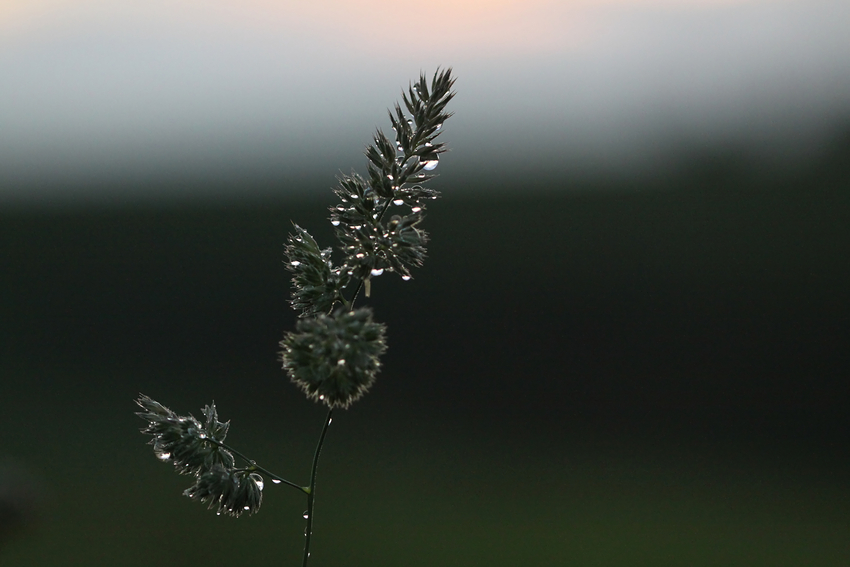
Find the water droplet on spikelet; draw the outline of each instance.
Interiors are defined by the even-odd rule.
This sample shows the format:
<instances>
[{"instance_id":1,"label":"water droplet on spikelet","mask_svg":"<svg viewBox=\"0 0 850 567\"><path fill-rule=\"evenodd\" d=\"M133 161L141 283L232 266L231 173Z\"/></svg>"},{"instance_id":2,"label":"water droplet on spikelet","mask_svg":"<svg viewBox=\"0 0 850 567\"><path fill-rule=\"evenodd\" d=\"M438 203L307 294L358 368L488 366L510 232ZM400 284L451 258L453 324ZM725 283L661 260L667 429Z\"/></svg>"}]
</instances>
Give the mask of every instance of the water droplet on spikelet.
<instances>
[{"instance_id":1,"label":"water droplet on spikelet","mask_svg":"<svg viewBox=\"0 0 850 567\"><path fill-rule=\"evenodd\" d=\"M379 276L383 274L385 269L379 268L376 269L372 269L371 272L371 276Z\"/></svg>"}]
</instances>

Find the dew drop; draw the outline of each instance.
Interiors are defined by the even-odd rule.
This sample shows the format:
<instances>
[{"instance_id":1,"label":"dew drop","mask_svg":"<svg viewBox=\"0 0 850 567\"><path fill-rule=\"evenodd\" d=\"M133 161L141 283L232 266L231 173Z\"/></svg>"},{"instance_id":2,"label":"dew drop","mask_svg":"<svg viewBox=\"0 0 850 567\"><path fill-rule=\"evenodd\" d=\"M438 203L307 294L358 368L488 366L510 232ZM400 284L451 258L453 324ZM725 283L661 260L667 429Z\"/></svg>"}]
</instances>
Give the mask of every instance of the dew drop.
<instances>
[{"instance_id":1,"label":"dew drop","mask_svg":"<svg viewBox=\"0 0 850 567\"><path fill-rule=\"evenodd\" d=\"M436 124L435 131L439 131L442 127L442 123Z\"/></svg>"},{"instance_id":2,"label":"dew drop","mask_svg":"<svg viewBox=\"0 0 850 567\"><path fill-rule=\"evenodd\" d=\"M340 366L344 366L346 362L345 359L340 359L337 361L337 365Z\"/></svg>"},{"instance_id":3,"label":"dew drop","mask_svg":"<svg viewBox=\"0 0 850 567\"><path fill-rule=\"evenodd\" d=\"M262 478L258 476L257 474L255 478L254 476L253 479L260 491L262 491L264 487L264 482Z\"/></svg>"},{"instance_id":4,"label":"dew drop","mask_svg":"<svg viewBox=\"0 0 850 567\"><path fill-rule=\"evenodd\" d=\"M244 506L244 508L243 509L247 511L251 509L250 508L249 506Z\"/></svg>"},{"instance_id":5,"label":"dew drop","mask_svg":"<svg viewBox=\"0 0 850 567\"><path fill-rule=\"evenodd\" d=\"M319 400L324 400L325 398L325 396L324 395L320 395L319 398Z\"/></svg>"},{"instance_id":6,"label":"dew drop","mask_svg":"<svg viewBox=\"0 0 850 567\"><path fill-rule=\"evenodd\" d=\"M435 169L436 168L438 164L438 159L433 159L435 160L431 160L425 161L423 163L423 169L427 171L431 171Z\"/></svg>"},{"instance_id":7,"label":"dew drop","mask_svg":"<svg viewBox=\"0 0 850 567\"><path fill-rule=\"evenodd\" d=\"M294 266L298 266L302 263L301 262L296 260L297 261L291 261L291 265Z\"/></svg>"},{"instance_id":8,"label":"dew drop","mask_svg":"<svg viewBox=\"0 0 850 567\"><path fill-rule=\"evenodd\" d=\"M302 515L304 519L308 519L309 517L309 515L308 510L305 510Z\"/></svg>"},{"instance_id":9,"label":"dew drop","mask_svg":"<svg viewBox=\"0 0 850 567\"><path fill-rule=\"evenodd\" d=\"M160 453L156 454L157 458L162 461L166 461L170 460L171 456L171 453L165 452L164 453Z\"/></svg>"},{"instance_id":10,"label":"dew drop","mask_svg":"<svg viewBox=\"0 0 850 567\"><path fill-rule=\"evenodd\" d=\"M405 275L403 275L401 280L408 281L411 279L411 276Z\"/></svg>"},{"instance_id":11,"label":"dew drop","mask_svg":"<svg viewBox=\"0 0 850 567\"><path fill-rule=\"evenodd\" d=\"M383 274L384 270L385 269L379 268L381 269L372 269L371 272L371 276L379 276Z\"/></svg>"},{"instance_id":12,"label":"dew drop","mask_svg":"<svg viewBox=\"0 0 850 567\"><path fill-rule=\"evenodd\" d=\"M391 181L395 179L394 178L393 175L389 174L387 174L387 178Z\"/></svg>"},{"instance_id":13,"label":"dew drop","mask_svg":"<svg viewBox=\"0 0 850 567\"><path fill-rule=\"evenodd\" d=\"M272 479L272 482L275 484L280 484L282 481L278 479Z\"/></svg>"},{"instance_id":14,"label":"dew drop","mask_svg":"<svg viewBox=\"0 0 850 567\"><path fill-rule=\"evenodd\" d=\"M221 515L221 512L216 512L216 515L219 516Z\"/></svg>"},{"instance_id":15,"label":"dew drop","mask_svg":"<svg viewBox=\"0 0 850 567\"><path fill-rule=\"evenodd\" d=\"M393 201L393 204L397 206L400 206L404 204L404 200L402 199L397 199Z\"/></svg>"},{"instance_id":16,"label":"dew drop","mask_svg":"<svg viewBox=\"0 0 850 567\"><path fill-rule=\"evenodd\" d=\"M421 211L422 210L421 207L417 207L419 206L415 207L414 207L411 209L413 213L417 213Z\"/></svg>"},{"instance_id":17,"label":"dew drop","mask_svg":"<svg viewBox=\"0 0 850 567\"><path fill-rule=\"evenodd\" d=\"M358 253L357 255L356 253L356 258L361 258L365 257L365 254L363 253Z\"/></svg>"},{"instance_id":18,"label":"dew drop","mask_svg":"<svg viewBox=\"0 0 850 567\"><path fill-rule=\"evenodd\" d=\"M334 226L338 226L340 225L340 221L337 219L335 219L331 221L331 224Z\"/></svg>"}]
</instances>

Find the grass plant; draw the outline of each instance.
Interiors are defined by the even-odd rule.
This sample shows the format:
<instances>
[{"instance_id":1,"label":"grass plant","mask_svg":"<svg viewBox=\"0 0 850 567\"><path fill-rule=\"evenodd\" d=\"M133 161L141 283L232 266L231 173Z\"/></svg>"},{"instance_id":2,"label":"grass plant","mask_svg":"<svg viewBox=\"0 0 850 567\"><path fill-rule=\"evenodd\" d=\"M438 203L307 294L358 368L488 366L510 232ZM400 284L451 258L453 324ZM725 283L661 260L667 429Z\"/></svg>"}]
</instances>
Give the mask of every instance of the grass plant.
<instances>
[{"instance_id":1,"label":"grass plant","mask_svg":"<svg viewBox=\"0 0 850 567\"><path fill-rule=\"evenodd\" d=\"M157 458L174 466L177 472L191 477L194 483L182 494L205 504L217 513L236 517L260 511L266 480L298 490L305 496L307 505L303 567L309 562L318 462L334 410L346 409L370 389L380 368L380 356L386 351L385 326L374 320L371 308L354 306L362 290L370 298L372 279L391 272L410 281L412 269L423 265L428 235L421 227L427 203L440 195L423 184L432 179L445 145L436 140L447 117L446 106L454 96L451 69L436 72L429 83L424 74L402 94L403 107L397 103L389 115L395 135L393 141L379 129L365 153L368 159L367 175L342 175L335 191L340 203L330 209L330 220L340 244L341 261L336 265L332 248L322 248L306 230L296 224L285 248L288 269L292 272L292 307L299 313L296 328L281 340L281 362L290 380L312 400L328 407L325 420L317 443L307 485L293 482L264 468L255 461L224 442L231 423L220 421L215 403L203 407L202 419L178 414L144 394L135 401L143 410L136 413L148 423L141 431L152 436L151 444Z\"/></svg>"}]
</instances>

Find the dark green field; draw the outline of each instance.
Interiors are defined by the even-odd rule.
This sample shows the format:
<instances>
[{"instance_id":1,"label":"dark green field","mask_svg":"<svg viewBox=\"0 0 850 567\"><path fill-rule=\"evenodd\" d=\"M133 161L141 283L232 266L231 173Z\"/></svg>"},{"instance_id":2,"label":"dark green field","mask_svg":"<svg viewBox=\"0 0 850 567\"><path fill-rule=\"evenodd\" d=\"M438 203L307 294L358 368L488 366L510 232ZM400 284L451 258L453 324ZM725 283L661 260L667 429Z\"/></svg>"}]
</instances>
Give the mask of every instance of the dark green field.
<instances>
[{"instance_id":1,"label":"dark green field","mask_svg":"<svg viewBox=\"0 0 850 567\"><path fill-rule=\"evenodd\" d=\"M495 200L472 180L439 178L445 197L433 205L425 222L432 235L429 261L410 283L386 275L374 281L370 303L388 328L389 351L374 391L334 420L320 465L313 560L314 567L621 566L845 566L850 564L850 215L850 152L842 151L806 169L770 174L707 163L660 180L587 188L563 181L564 190L494 187ZM0 565L8 567L72 566L299 565L304 501L293 489L267 484L261 513L236 520L217 516L179 494L190 483L151 456L131 401L140 391L185 414L215 399L222 417L233 420L228 441L274 471L304 484L323 413L288 383L276 360L277 340L294 325L281 249L293 218L328 246L333 243L324 208L334 200L327 190L313 200L194 203L72 210L0 210L0 457L28 475L4 491L27 487L40 495L35 519L0 543ZM466 186L475 197L453 195L451 186Z\"/></svg>"}]
</instances>

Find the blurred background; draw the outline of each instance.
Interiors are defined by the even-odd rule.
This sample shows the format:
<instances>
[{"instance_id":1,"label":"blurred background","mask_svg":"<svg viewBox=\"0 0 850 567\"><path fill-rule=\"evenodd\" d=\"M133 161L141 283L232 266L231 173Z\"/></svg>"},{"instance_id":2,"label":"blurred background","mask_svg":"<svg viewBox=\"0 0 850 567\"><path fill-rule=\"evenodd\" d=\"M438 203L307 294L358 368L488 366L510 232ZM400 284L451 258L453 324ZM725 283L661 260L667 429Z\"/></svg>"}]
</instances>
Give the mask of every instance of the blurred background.
<instances>
[{"instance_id":1,"label":"blurred background","mask_svg":"<svg viewBox=\"0 0 850 567\"><path fill-rule=\"evenodd\" d=\"M388 328L389 351L373 392L333 420L321 462L312 566L709 566L846 566L850 560L850 195L850 5L843 1L695 0L531 0L398 2L171 0L5 0L0 9L0 566L297 565L302 545L304 500L293 490L268 484L260 514L237 519L219 517L179 495L191 483L152 457L132 401L141 391L184 415L215 399L222 417L233 421L228 441L277 473L304 484L324 413L289 384L277 361L278 340L294 325L282 247L294 219L327 247L334 242L327 215L337 174L365 170L364 150L376 126L390 130L385 111L418 74L451 65L458 80L435 187L445 196L429 208L430 258L410 283L388 275L374 280L369 303Z\"/></svg>"}]
</instances>

